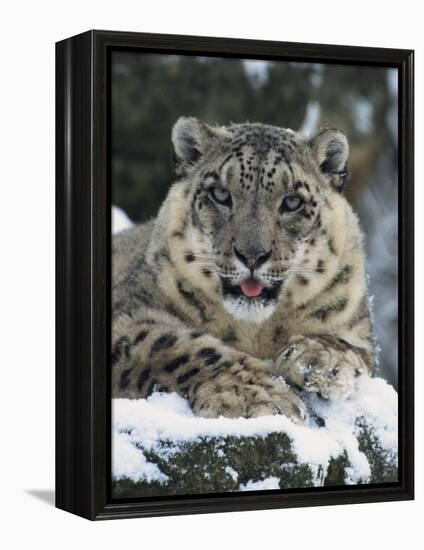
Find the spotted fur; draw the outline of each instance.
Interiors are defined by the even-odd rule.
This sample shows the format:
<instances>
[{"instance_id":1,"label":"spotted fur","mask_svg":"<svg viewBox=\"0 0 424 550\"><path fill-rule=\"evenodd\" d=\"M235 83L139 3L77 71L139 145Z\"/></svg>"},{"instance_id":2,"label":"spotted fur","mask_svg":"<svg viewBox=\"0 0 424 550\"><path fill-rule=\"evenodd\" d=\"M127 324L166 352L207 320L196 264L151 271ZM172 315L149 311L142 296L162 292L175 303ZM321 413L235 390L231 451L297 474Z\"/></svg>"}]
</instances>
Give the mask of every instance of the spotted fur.
<instances>
[{"instance_id":1,"label":"spotted fur","mask_svg":"<svg viewBox=\"0 0 424 550\"><path fill-rule=\"evenodd\" d=\"M214 128L194 118L180 118L171 134L175 150L177 179L154 220L116 236L113 243L113 320L112 387L114 396L135 398L145 396L157 389L176 392L187 397L195 413L205 416L253 416L281 412L301 422L305 415L303 402L289 385L333 399L351 396L359 377L373 372L374 352L368 305L362 237L357 217L341 193L347 174L348 143L343 133L325 128L310 141L290 130L259 124L239 124ZM244 280L254 277L264 287L258 297L248 297L239 289Z\"/></svg>"}]
</instances>

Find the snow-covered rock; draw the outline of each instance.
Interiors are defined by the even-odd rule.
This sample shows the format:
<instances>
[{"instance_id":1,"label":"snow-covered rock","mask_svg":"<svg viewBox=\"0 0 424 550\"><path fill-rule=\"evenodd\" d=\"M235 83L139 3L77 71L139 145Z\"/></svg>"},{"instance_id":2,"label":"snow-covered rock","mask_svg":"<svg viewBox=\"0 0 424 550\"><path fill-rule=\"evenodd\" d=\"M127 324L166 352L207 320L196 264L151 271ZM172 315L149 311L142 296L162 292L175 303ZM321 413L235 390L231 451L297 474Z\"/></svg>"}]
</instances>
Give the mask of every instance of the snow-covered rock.
<instances>
[{"instance_id":1,"label":"snow-covered rock","mask_svg":"<svg viewBox=\"0 0 424 550\"><path fill-rule=\"evenodd\" d=\"M247 419L243 418L231 419L227 418L207 419L195 416L186 401L175 393L167 394L155 393L148 398L139 400L113 399L113 448L112 467L114 496L121 497L237 491L247 491L318 486L389 482L397 480L398 418L398 400L396 391L381 378L364 378L355 397L347 401L336 403L329 403L313 395L308 396L309 418L305 426L298 426L282 415L269 416Z\"/></svg>"}]
</instances>

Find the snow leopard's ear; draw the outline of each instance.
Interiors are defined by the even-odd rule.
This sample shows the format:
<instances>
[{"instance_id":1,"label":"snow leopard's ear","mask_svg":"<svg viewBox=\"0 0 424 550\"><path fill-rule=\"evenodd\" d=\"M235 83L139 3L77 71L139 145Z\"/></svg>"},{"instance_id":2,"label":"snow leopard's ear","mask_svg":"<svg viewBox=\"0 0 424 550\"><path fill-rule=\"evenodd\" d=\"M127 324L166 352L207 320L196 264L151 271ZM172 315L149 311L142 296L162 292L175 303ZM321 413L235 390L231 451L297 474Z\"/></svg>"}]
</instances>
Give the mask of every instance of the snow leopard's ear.
<instances>
[{"instance_id":1,"label":"snow leopard's ear","mask_svg":"<svg viewBox=\"0 0 424 550\"><path fill-rule=\"evenodd\" d=\"M194 117L180 117L175 124L172 131L172 140L174 148L174 153L175 169L178 176L182 176L186 175L204 153L223 136L223 130L220 128L214 128L202 121Z\"/></svg>"},{"instance_id":2,"label":"snow leopard's ear","mask_svg":"<svg viewBox=\"0 0 424 550\"><path fill-rule=\"evenodd\" d=\"M314 157L318 165L320 170L327 178L331 184L338 192L342 192L348 175L347 167L347 163L349 152L349 146L347 138L345 134L338 130L330 128L326 128L319 131L310 142L310 146Z\"/></svg>"}]
</instances>

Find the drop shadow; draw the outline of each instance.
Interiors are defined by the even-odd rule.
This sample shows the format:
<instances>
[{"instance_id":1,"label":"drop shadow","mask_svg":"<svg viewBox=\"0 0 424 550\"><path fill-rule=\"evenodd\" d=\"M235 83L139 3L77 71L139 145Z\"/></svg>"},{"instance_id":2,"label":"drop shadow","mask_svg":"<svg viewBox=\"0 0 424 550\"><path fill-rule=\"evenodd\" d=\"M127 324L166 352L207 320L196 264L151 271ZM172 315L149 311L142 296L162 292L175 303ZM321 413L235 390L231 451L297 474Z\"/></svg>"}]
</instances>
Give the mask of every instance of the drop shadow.
<instances>
[{"instance_id":1,"label":"drop shadow","mask_svg":"<svg viewBox=\"0 0 424 550\"><path fill-rule=\"evenodd\" d=\"M29 489L25 491L28 495L29 495L42 501L50 506L55 506L55 491L52 489Z\"/></svg>"}]
</instances>

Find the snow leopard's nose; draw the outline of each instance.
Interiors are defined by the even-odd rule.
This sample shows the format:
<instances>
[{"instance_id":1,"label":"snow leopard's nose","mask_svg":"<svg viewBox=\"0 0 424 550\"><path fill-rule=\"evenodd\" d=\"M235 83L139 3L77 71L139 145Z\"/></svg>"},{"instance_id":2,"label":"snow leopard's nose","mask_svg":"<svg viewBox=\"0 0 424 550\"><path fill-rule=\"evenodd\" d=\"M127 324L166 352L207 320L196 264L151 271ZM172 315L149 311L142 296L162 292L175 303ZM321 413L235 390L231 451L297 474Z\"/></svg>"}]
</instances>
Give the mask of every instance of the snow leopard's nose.
<instances>
[{"instance_id":1,"label":"snow leopard's nose","mask_svg":"<svg viewBox=\"0 0 424 550\"><path fill-rule=\"evenodd\" d=\"M272 253L272 249L267 252L266 253L263 249L259 249L252 247L240 250L234 246L234 252L237 258L253 273L253 271L262 265L271 257Z\"/></svg>"}]
</instances>

